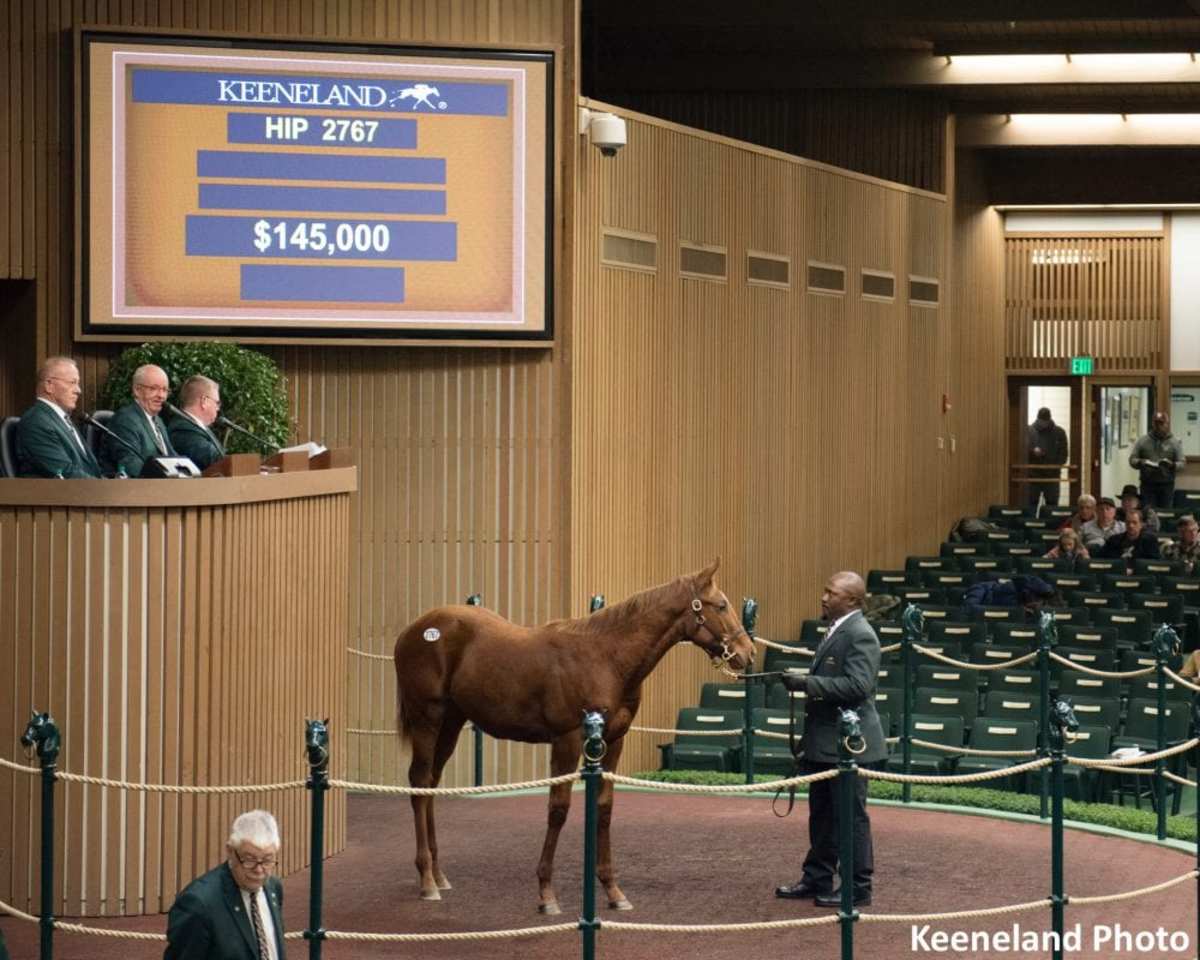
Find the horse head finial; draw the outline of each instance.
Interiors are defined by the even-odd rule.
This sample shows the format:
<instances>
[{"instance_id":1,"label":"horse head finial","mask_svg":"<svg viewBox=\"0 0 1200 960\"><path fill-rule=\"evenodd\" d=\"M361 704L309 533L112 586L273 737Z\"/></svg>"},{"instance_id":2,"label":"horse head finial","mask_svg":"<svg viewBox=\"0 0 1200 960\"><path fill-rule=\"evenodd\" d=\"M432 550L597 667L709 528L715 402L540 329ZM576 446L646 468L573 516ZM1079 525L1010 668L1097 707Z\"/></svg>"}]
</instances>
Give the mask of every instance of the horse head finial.
<instances>
[{"instance_id":1,"label":"horse head finial","mask_svg":"<svg viewBox=\"0 0 1200 960\"><path fill-rule=\"evenodd\" d=\"M1051 747L1061 750L1068 734L1072 734L1078 730L1079 724L1070 700L1064 697L1055 696L1050 700L1049 709Z\"/></svg>"},{"instance_id":2,"label":"horse head finial","mask_svg":"<svg viewBox=\"0 0 1200 960\"><path fill-rule=\"evenodd\" d=\"M744 629L749 636L753 637L756 625L758 614L758 603L753 597L745 597L743 601L741 620Z\"/></svg>"},{"instance_id":3,"label":"horse head finial","mask_svg":"<svg viewBox=\"0 0 1200 960\"><path fill-rule=\"evenodd\" d=\"M324 772L327 768L329 756L329 743L328 718L321 720L314 719L305 721L305 745L307 760L314 771Z\"/></svg>"},{"instance_id":4,"label":"horse head finial","mask_svg":"<svg viewBox=\"0 0 1200 960\"><path fill-rule=\"evenodd\" d=\"M590 764L598 764L606 754L607 746L603 738L605 723L602 713L595 710L585 710L583 718L583 728L584 738L583 753L585 761Z\"/></svg>"},{"instance_id":5,"label":"horse head finial","mask_svg":"<svg viewBox=\"0 0 1200 960\"><path fill-rule=\"evenodd\" d=\"M20 739L21 744L27 748L34 747L43 766L54 765L61 747L61 736L57 726L49 713L39 713L34 710Z\"/></svg>"},{"instance_id":6,"label":"horse head finial","mask_svg":"<svg viewBox=\"0 0 1200 960\"><path fill-rule=\"evenodd\" d=\"M924 624L925 618L922 610L917 604L909 603L905 608L902 615L902 624L905 637L911 642L919 641L924 632Z\"/></svg>"},{"instance_id":7,"label":"horse head finial","mask_svg":"<svg viewBox=\"0 0 1200 960\"><path fill-rule=\"evenodd\" d=\"M860 716L856 710L844 708L839 708L839 721L840 743L848 754L861 754L866 748L866 742L862 732Z\"/></svg>"},{"instance_id":8,"label":"horse head finial","mask_svg":"<svg viewBox=\"0 0 1200 960\"><path fill-rule=\"evenodd\" d=\"M1179 648L1180 640L1174 629L1167 624L1161 624L1152 637L1152 649L1157 659L1165 660L1172 656Z\"/></svg>"},{"instance_id":9,"label":"horse head finial","mask_svg":"<svg viewBox=\"0 0 1200 960\"><path fill-rule=\"evenodd\" d=\"M1048 647L1054 647L1058 644L1057 622L1053 614L1048 611L1042 611L1039 615L1039 629L1042 645Z\"/></svg>"},{"instance_id":10,"label":"horse head finial","mask_svg":"<svg viewBox=\"0 0 1200 960\"><path fill-rule=\"evenodd\" d=\"M476 606L482 606L482 596L478 593L473 593L466 598L465 605Z\"/></svg>"},{"instance_id":11,"label":"horse head finial","mask_svg":"<svg viewBox=\"0 0 1200 960\"><path fill-rule=\"evenodd\" d=\"M594 613L605 607L606 600L605 595L597 593L591 596L589 602L589 613Z\"/></svg>"}]
</instances>

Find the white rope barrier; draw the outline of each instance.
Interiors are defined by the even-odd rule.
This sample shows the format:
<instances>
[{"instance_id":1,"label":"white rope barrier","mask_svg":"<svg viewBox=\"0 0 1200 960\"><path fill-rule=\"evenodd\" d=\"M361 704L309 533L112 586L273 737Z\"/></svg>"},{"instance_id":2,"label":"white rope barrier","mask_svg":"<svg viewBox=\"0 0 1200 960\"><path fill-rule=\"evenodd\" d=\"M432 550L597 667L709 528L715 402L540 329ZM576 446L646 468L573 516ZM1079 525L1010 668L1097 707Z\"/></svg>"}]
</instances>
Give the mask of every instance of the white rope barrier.
<instances>
[{"instance_id":1,"label":"white rope barrier","mask_svg":"<svg viewBox=\"0 0 1200 960\"><path fill-rule=\"evenodd\" d=\"M1004 906L928 914L890 914L862 913L858 916L860 921L913 923L929 921L933 922L994 916L1027 911L1040 908L1047 908L1052 904L1048 898Z\"/></svg>"},{"instance_id":2,"label":"white rope barrier","mask_svg":"<svg viewBox=\"0 0 1200 960\"><path fill-rule=\"evenodd\" d=\"M824 916L783 920L719 924L701 924L697 925L645 923L603 920L600 925L601 932L705 933L763 931L819 926L838 922L840 918L837 914L829 914Z\"/></svg>"},{"instance_id":3,"label":"white rope barrier","mask_svg":"<svg viewBox=\"0 0 1200 960\"><path fill-rule=\"evenodd\" d=\"M0 758L0 767L31 775L38 775L42 772L40 768L22 764L15 763L2 758Z\"/></svg>"},{"instance_id":4,"label":"white rope barrier","mask_svg":"<svg viewBox=\"0 0 1200 960\"><path fill-rule=\"evenodd\" d=\"M1187 679L1176 673L1169 668L1164 667L1164 674L1176 683L1185 688L1194 692L1200 692L1200 685L1191 682Z\"/></svg>"},{"instance_id":5,"label":"white rope barrier","mask_svg":"<svg viewBox=\"0 0 1200 960\"><path fill-rule=\"evenodd\" d=\"M390 654L377 654L347 646L345 651L352 655L371 660L394 662L394 656Z\"/></svg>"},{"instance_id":6,"label":"white rope barrier","mask_svg":"<svg viewBox=\"0 0 1200 960\"><path fill-rule=\"evenodd\" d=\"M1105 765L1116 767L1134 766L1149 763L1185 752L1193 748L1200 743L1200 739L1193 738L1175 746L1153 753L1144 754L1123 759L1106 758L1093 760L1080 758L1076 758L1071 761L1080 767L1097 767Z\"/></svg>"},{"instance_id":7,"label":"white rope barrier","mask_svg":"<svg viewBox=\"0 0 1200 960\"><path fill-rule=\"evenodd\" d=\"M1052 762L1047 756L1026 763L1013 765L993 770L967 774L941 776L904 774L858 767L858 774L866 778L905 783L936 785L977 782L1006 777L1034 770L1048 765Z\"/></svg>"},{"instance_id":8,"label":"white rope barrier","mask_svg":"<svg viewBox=\"0 0 1200 960\"><path fill-rule=\"evenodd\" d=\"M370 729L348 728L345 733L352 735L377 736L397 736L397 731L393 730L380 729L376 730Z\"/></svg>"},{"instance_id":9,"label":"white rope barrier","mask_svg":"<svg viewBox=\"0 0 1200 960\"><path fill-rule=\"evenodd\" d=\"M1091 676L1122 679L1144 676L1154 672L1156 668L1152 666L1129 671L1105 671L1089 667L1050 651L1049 658L1065 666Z\"/></svg>"},{"instance_id":10,"label":"white rope barrier","mask_svg":"<svg viewBox=\"0 0 1200 960\"><path fill-rule=\"evenodd\" d=\"M272 792L302 788L306 785L304 780L300 780L267 784L252 784L236 786L212 786L153 784L129 782L111 779L64 772L56 772L56 780L111 788L126 789L131 791L188 794L198 795L209 794L237 794L259 792Z\"/></svg>"},{"instance_id":11,"label":"white rope barrier","mask_svg":"<svg viewBox=\"0 0 1200 960\"><path fill-rule=\"evenodd\" d=\"M808 775L753 784L713 785L679 784L645 780L604 772L603 778L613 783L668 792L726 794L743 793L749 791L767 791L806 784L836 777L840 773L836 768Z\"/></svg>"},{"instance_id":12,"label":"white rope barrier","mask_svg":"<svg viewBox=\"0 0 1200 960\"><path fill-rule=\"evenodd\" d=\"M780 643L756 635L752 638L755 643L763 645L765 647L795 654L798 656L812 656L816 652L806 647Z\"/></svg>"},{"instance_id":13,"label":"white rope barrier","mask_svg":"<svg viewBox=\"0 0 1200 960\"><path fill-rule=\"evenodd\" d=\"M546 787L567 783L580 779L578 771L553 777L524 782L497 784L468 787L446 788L435 787L423 788L357 782L332 779L328 781L330 787L357 792L414 796L467 796Z\"/></svg>"},{"instance_id":14,"label":"white rope barrier","mask_svg":"<svg viewBox=\"0 0 1200 960\"><path fill-rule=\"evenodd\" d=\"M914 746L919 746L945 752L966 755L1001 757L1027 757L1036 756L1036 750L986 750L961 746L954 746L913 738L911 742Z\"/></svg>"},{"instance_id":15,"label":"white rope barrier","mask_svg":"<svg viewBox=\"0 0 1200 960\"><path fill-rule=\"evenodd\" d=\"M628 728L630 732L637 732L668 735L678 735L682 734L708 736L740 736L743 732L742 728L725 728L713 730L699 730L632 726Z\"/></svg>"},{"instance_id":16,"label":"white rope barrier","mask_svg":"<svg viewBox=\"0 0 1200 960\"><path fill-rule=\"evenodd\" d=\"M378 933L337 931L329 930L325 932L325 939L332 940L387 943L403 943L494 940L573 932L579 932L578 921L508 930L486 931L465 931L441 933Z\"/></svg>"},{"instance_id":17,"label":"white rope barrier","mask_svg":"<svg viewBox=\"0 0 1200 960\"><path fill-rule=\"evenodd\" d=\"M1067 899L1067 904L1076 906L1089 905L1110 902L1142 896L1168 889L1185 881L1200 876L1196 870L1192 870L1173 879L1154 885L1122 893L1096 896L1076 897L1071 895Z\"/></svg>"},{"instance_id":18,"label":"white rope barrier","mask_svg":"<svg viewBox=\"0 0 1200 960\"><path fill-rule=\"evenodd\" d=\"M980 671L987 671L1016 668L1035 659L1037 654L1031 653L995 664L987 664L963 661L948 657L931 649L918 644L913 644L913 648L918 652L928 657L959 668Z\"/></svg>"},{"instance_id":19,"label":"white rope barrier","mask_svg":"<svg viewBox=\"0 0 1200 960\"><path fill-rule=\"evenodd\" d=\"M1198 786L1197 781L1191 780L1177 775L1164 769L1163 774L1164 778L1185 786L1196 787Z\"/></svg>"}]
</instances>

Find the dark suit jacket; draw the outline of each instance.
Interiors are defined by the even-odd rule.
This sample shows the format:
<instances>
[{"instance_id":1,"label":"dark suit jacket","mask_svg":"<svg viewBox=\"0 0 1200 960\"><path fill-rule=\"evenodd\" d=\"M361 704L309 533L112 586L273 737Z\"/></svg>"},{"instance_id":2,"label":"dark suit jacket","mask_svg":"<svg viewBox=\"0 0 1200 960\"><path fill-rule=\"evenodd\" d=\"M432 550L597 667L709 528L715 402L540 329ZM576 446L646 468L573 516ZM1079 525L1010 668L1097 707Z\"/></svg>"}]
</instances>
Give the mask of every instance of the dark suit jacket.
<instances>
[{"instance_id":1,"label":"dark suit jacket","mask_svg":"<svg viewBox=\"0 0 1200 960\"><path fill-rule=\"evenodd\" d=\"M222 864L194 880L179 894L168 915L167 937L168 944L163 960L260 960L251 922L245 911L241 894L227 864ZM267 879L265 886L280 960L284 958L283 926L281 917L283 894L282 883L273 876Z\"/></svg>"},{"instance_id":2,"label":"dark suit jacket","mask_svg":"<svg viewBox=\"0 0 1200 960\"><path fill-rule=\"evenodd\" d=\"M145 413L136 402L131 402L118 410L108 423L109 429L131 443L138 451L136 455L122 444L105 435L101 448L101 461L108 473L116 473L121 467L129 478L138 478L147 459L161 455ZM160 417L155 417L156 422L164 440L168 456L176 455L165 426Z\"/></svg>"},{"instance_id":3,"label":"dark suit jacket","mask_svg":"<svg viewBox=\"0 0 1200 960\"><path fill-rule=\"evenodd\" d=\"M874 701L881 654L878 639L872 627L860 611L855 611L835 630L828 634L817 647L806 683L806 716L803 743L804 757L812 762L833 763L838 762L839 706L858 711L867 749L854 758L860 764L876 762L886 757L886 743Z\"/></svg>"},{"instance_id":4,"label":"dark suit jacket","mask_svg":"<svg viewBox=\"0 0 1200 960\"><path fill-rule=\"evenodd\" d=\"M179 454L189 458L202 470L225 456L225 450L211 430L204 428L187 416L178 416L171 419L168 426L170 442Z\"/></svg>"},{"instance_id":5,"label":"dark suit jacket","mask_svg":"<svg viewBox=\"0 0 1200 960\"><path fill-rule=\"evenodd\" d=\"M47 404L37 401L22 416L17 430L16 455L18 476L54 478L60 470L64 478L98 478L101 474L100 465L86 445L81 449L67 424Z\"/></svg>"}]
</instances>

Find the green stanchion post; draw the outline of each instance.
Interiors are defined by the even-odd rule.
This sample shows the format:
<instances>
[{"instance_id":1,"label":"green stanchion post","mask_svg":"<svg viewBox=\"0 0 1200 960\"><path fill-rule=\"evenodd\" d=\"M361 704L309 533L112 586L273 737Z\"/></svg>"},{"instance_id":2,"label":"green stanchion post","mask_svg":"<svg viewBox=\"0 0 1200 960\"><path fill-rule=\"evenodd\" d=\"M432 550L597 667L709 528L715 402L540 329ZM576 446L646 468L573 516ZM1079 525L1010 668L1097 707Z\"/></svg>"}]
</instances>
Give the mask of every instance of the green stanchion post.
<instances>
[{"instance_id":1,"label":"green stanchion post","mask_svg":"<svg viewBox=\"0 0 1200 960\"><path fill-rule=\"evenodd\" d=\"M603 715L595 711L586 711L583 718L583 763L581 775L585 785L585 814L582 913L579 920L579 927L581 931L583 960L595 960L595 932L601 927L596 912L595 892L597 856L598 798L602 782L601 762L606 752Z\"/></svg>"},{"instance_id":2,"label":"green stanchion post","mask_svg":"<svg viewBox=\"0 0 1200 960\"><path fill-rule=\"evenodd\" d=\"M474 764L473 768L474 786L483 786L484 759L484 752L483 731L473 722L472 729ZM482 596L478 593L474 593L467 597L465 604L472 606L482 606Z\"/></svg>"},{"instance_id":3,"label":"green stanchion post","mask_svg":"<svg viewBox=\"0 0 1200 960\"><path fill-rule=\"evenodd\" d=\"M306 758L311 770L305 786L311 793L310 872L309 925L302 934L309 942L309 960L320 960L326 932L322 925L323 879L323 853L325 794L329 789L328 776L329 742L327 717L324 721L305 720L305 740Z\"/></svg>"},{"instance_id":4,"label":"green stanchion post","mask_svg":"<svg viewBox=\"0 0 1200 960\"><path fill-rule=\"evenodd\" d=\"M1039 616L1039 628L1038 667L1041 692L1039 699L1040 719L1037 735L1037 755L1043 757L1048 755L1048 732L1050 708L1050 663L1049 654L1052 648L1057 645L1057 625L1052 613L1043 610ZM1039 770L1039 815L1044 820L1048 815L1049 785L1046 767Z\"/></svg>"},{"instance_id":5,"label":"green stanchion post","mask_svg":"<svg viewBox=\"0 0 1200 960\"><path fill-rule=\"evenodd\" d=\"M54 903L54 786L56 778L56 764L61 745L61 737L56 723L48 713L38 713L35 709L20 740L21 744L27 748L35 746L41 767L42 778L41 843L41 860L40 893L41 900L39 960L53 960Z\"/></svg>"},{"instance_id":6,"label":"green stanchion post","mask_svg":"<svg viewBox=\"0 0 1200 960\"><path fill-rule=\"evenodd\" d=\"M1161 752L1166 748L1166 685L1167 679L1165 673L1167 661L1179 647L1179 637L1170 626L1163 624L1155 632L1151 640L1156 662L1157 696L1156 737L1157 750ZM1160 841L1166 838L1167 815L1166 804L1166 780L1164 774L1167 762L1161 758L1155 761L1154 787L1156 803L1157 820L1156 825L1157 837Z\"/></svg>"},{"instance_id":7,"label":"green stanchion post","mask_svg":"<svg viewBox=\"0 0 1200 960\"><path fill-rule=\"evenodd\" d=\"M912 722L914 688L913 683L913 660L915 653L913 645L920 641L924 632L924 616L920 606L909 603L902 614L902 634L901 641L903 688L903 710L901 739L903 770L905 775L911 774ZM902 786L902 800L905 804L911 801L911 783L906 781Z\"/></svg>"},{"instance_id":8,"label":"green stanchion post","mask_svg":"<svg viewBox=\"0 0 1200 960\"><path fill-rule=\"evenodd\" d=\"M857 711L839 707L839 759L838 766L839 842L839 863L841 903L839 914L841 933L841 960L853 960L854 924L860 915L854 908L854 817L858 770L854 756L863 752L866 746Z\"/></svg>"},{"instance_id":9,"label":"green stanchion post","mask_svg":"<svg viewBox=\"0 0 1200 960\"><path fill-rule=\"evenodd\" d=\"M605 607L606 600L604 594L593 594L589 601L589 613L594 613Z\"/></svg>"},{"instance_id":10,"label":"green stanchion post","mask_svg":"<svg viewBox=\"0 0 1200 960\"><path fill-rule=\"evenodd\" d=\"M1064 789L1063 774L1066 734L1078 730L1078 723L1069 700L1056 697L1047 710L1049 715L1048 744L1051 761L1051 792L1052 804L1051 827L1052 848L1051 867L1051 884L1052 930L1057 934L1052 951L1052 960L1063 960L1064 910L1065 903L1063 862L1063 803Z\"/></svg>"},{"instance_id":11,"label":"green stanchion post","mask_svg":"<svg viewBox=\"0 0 1200 960\"><path fill-rule=\"evenodd\" d=\"M743 714L743 752L746 784L752 784L754 779L753 724L751 693L757 680L748 675L743 679L744 689ZM754 598L748 597L743 599L741 622L748 636L753 637L758 613L758 604Z\"/></svg>"}]
</instances>

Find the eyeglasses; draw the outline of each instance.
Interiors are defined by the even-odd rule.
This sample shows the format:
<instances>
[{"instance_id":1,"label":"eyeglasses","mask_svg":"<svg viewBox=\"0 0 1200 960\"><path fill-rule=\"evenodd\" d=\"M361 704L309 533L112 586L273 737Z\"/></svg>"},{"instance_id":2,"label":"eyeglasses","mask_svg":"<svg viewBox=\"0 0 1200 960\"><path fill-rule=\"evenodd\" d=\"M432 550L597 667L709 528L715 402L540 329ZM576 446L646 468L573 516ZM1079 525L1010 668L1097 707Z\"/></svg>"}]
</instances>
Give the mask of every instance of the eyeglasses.
<instances>
[{"instance_id":1,"label":"eyeglasses","mask_svg":"<svg viewBox=\"0 0 1200 960\"><path fill-rule=\"evenodd\" d=\"M217 408L221 408L221 402L219 398L213 397L209 395L203 395L202 398L208 400L214 404Z\"/></svg>"},{"instance_id":2,"label":"eyeglasses","mask_svg":"<svg viewBox=\"0 0 1200 960\"><path fill-rule=\"evenodd\" d=\"M275 857L260 858L248 857L244 857L238 852L234 850L234 855L242 867L249 870L259 869L270 870L276 866L277 861Z\"/></svg>"},{"instance_id":3,"label":"eyeglasses","mask_svg":"<svg viewBox=\"0 0 1200 960\"><path fill-rule=\"evenodd\" d=\"M134 384L134 390L143 390L149 393L160 393L165 395L169 393L169 387L164 386L141 384Z\"/></svg>"},{"instance_id":4,"label":"eyeglasses","mask_svg":"<svg viewBox=\"0 0 1200 960\"><path fill-rule=\"evenodd\" d=\"M78 378L69 379L60 377L51 376L46 378L47 381L56 381L64 384L70 387L78 387L80 383L80 379Z\"/></svg>"}]
</instances>

